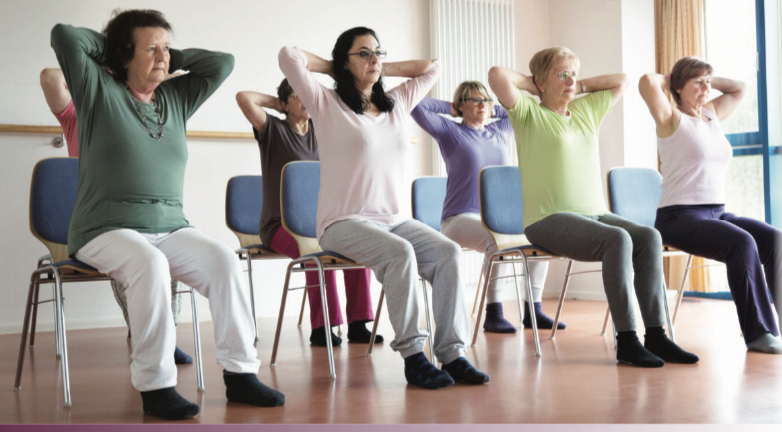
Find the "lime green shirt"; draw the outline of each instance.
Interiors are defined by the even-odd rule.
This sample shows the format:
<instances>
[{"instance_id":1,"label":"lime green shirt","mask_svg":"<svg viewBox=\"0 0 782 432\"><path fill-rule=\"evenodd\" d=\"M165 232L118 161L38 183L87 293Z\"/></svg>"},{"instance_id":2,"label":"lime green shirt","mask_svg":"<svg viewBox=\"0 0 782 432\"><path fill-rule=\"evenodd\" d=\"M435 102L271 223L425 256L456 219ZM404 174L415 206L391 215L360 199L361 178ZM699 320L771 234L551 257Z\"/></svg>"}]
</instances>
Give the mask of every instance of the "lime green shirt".
<instances>
[{"instance_id":1,"label":"lime green shirt","mask_svg":"<svg viewBox=\"0 0 782 432\"><path fill-rule=\"evenodd\" d=\"M163 137L159 140L151 137L142 119L143 115L154 134L158 133L158 116L152 104L139 103L138 108L124 86L103 68L105 38L92 30L57 24L51 32L51 42L73 98L77 116L79 151L79 181L75 206L68 233L68 253L72 256L83 246L99 235L116 229L130 229L143 233L167 233L189 226L183 211L183 190L185 167L188 155L186 139L186 122L228 76L233 68L234 60L230 54L200 50L170 50L170 71L187 70L188 74L162 82L155 91L156 100L162 111Z\"/></svg>"},{"instance_id":2,"label":"lime green shirt","mask_svg":"<svg viewBox=\"0 0 782 432\"><path fill-rule=\"evenodd\" d=\"M610 90L604 90L573 100L568 106L569 116L559 115L537 103L534 99L519 92L516 105L507 111L515 133L522 186L525 228L553 214L567 212L583 215L601 215L608 212L605 202L600 165L598 135L600 126L606 114L612 110L613 98Z\"/></svg>"}]
</instances>

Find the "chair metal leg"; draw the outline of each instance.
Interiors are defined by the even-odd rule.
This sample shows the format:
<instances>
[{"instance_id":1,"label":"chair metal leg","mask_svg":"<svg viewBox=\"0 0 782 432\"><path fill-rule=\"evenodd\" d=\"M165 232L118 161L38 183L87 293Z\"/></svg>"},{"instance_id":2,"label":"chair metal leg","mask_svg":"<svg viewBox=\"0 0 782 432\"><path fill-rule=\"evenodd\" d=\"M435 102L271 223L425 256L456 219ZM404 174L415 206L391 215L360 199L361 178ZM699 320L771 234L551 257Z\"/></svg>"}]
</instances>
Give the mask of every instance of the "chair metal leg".
<instances>
[{"instance_id":1,"label":"chair metal leg","mask_svg":"<svg viewBox=\"0 0 782 432\"><path fill-rule=\"evenodd\" d=\"M64 313L62 290L62 283L59 272L56 268L54 271L55 281L55 301L57 314L56 315L56 320L58 323L59 337L62 348L61 359L61 366L63 382L64 402L64 407L70 407L72 404L70 390L68 361L67 344Z\"/></svg>"},{"instance_id":2,"label":"chair metal leg","mask_svg":"<svg viewBox=\"0 0 782 432\"><path fill-rule=\"evenodd\" d=\"M566 294L572 270L573 264L573 260L568 260L568 264L565 276L564 278L562 290L560 295L551 333L550 339L554 339L556 336L557 329Z\"/></svg>"},{"instance_id":3,"label":"chair metal leg","mask_svg":"<svg viewBox=\"0 0 782 432\"><path fill-rule=\"evenodd\" d=\"M271 356L270 366L276 366L276 358L282 323L289 285L290 279L292 272L293 267L296 265L293 261L288 265L281 302L280 310L278 316L278 321L274 339L272 357Z\"/></svg>"},{"instance_id":4,"label":"chair metal leg","mask_svg":"<svg viewBox=\"0 0 782 432\"><path fill-rule=\"evenodd\" d=\"M432 364L436 364L436 359L434 354L432 328L431 320L430 316L429 299L426 281L422 277L421 281L423 290L423 296L428 335L429 346L430 356L430 361Z\"/></svg>"},{"instance_id":5,"label":"chair metal leg","mask_svg":"<svg viewBox=\"0 0 782 432\"><path fill-rule=\"evenodd\" d=\"M63 346L62 341L60 338L61 333L59 327L60 324L57 318L57 309L58 307L56 302L52 302L53 306L53 314L55 318L54 323L54 330L56 353L56 358L59 359L62 357L63 350ZM56 284L51 284L52 288L52 300L57 298L56 290L57 292Z\"/></svg>"},{"instance_id":6,"label":"chair metal leg","mask_svg":"<svg viewBox=\"0 0 782 432\"><path fill-rule=\"evenodd\" d=\"M601 332L601 336L604 336L606 332L606 330L610 315L610 307L607 307L606 313L605 316L604 321Z\"/></svg>"},{"instance_id":7,"label":"chair metal leg","mask_svg":"<svg viewBox=\"0 0 782 432\"><path fill-rule=\"evenodd\" d=\"M331 329L328 308L328 300L325 287L325 277L322 264L318 258L314 260L318 270L319 282L319 286L321 297L321 301L324 320L324 327L326 334L327 353L330 373L329 377L333 380L336 378L334 363L332 341L330 336L331 334Z\"/></svg>"},{"instance_id":8,"label":"chair metal leg","mask_svg":"<svg viewBox=\"0 0 782 432\"><path fill-rule=\"evenodd\" d=\"M476 308L478 301L481 289L483 278L486 272L486 260L484 260L479 277L478 283L476 287L476 293L475 297L472 311L471 315L475 317Z\"/></svg>"},{"instance_id":9,"label":"chair metal leg","mask_svg":"<svg viewBox=\"0 0 782 432\"><path fill-rule=\"evenodd\" d=\"M370 342L367 349L367 356L372 356L377 332L378 325L385 295L384 288L381 288L380 296L378 302L378 304L374 318L372 333L370 338Z\"/></svg>"},{"instance_id":10,"label":"chair metal leg","mask_svg":"<svg viewBox=\"0 0 782 432\"><path fill-rule=\"evenodd\" d=\"M515 262L510 262L513 269L513 277L515 288L517 302L519 314L519 322L523 322L524 311L522 306L521 295L519 288L518 281L518 275ZM526 298L527 302L531 305L533 301L531 298Z\"/></svg>"},{"instance_id":11,"label":"chair metal leg","mask_svg":"<svg viewBox=\"0 0 782 432\"><path fill-rule=\"evenodd\" d=\"M541 357L542 355L536 319L535 314L531 312L530 316L536 353L536 357ZM532 299L532 291L530 275L526 256L522 252L521 256L523 261L526 287L526 295L528 299Z\"/></svg>"},{"instance_id":12,"label":"chair metal leg","mask_svg":"<svg viewBox=\"0 0 782 432\"><path fill-rule=\"evenodd\" d=\"M37 315L39 300L40 288L40 284L36 281L34 284L34 296L32 314L32 318L30 326L30 340L29 344L30 348L34 347L35 341L36 329L37 319Z\"/></svg>"},{"instance_id":13,"label":"chair metal leg","mask_svg":"<svg viewBox=\"0 0 782 432\"><path fill-rule=\"evenodd\" d=\"M257 320L255 305L254 294L254 289L252 273L252 258L248 250L245 254L247 262L248 286L249 286L251 306L251 311L253 320L254 328L255 335L253 344L256 348L259 341L259 336Z\"/></svg>"},{"instance_id":14,"label":"chair metal leg","mask_svg":"<svg viewBox=\"0 0 782 432\"><path fill-rule=\"evenodd\" d=\"M198 391L204 391L205 387L203 377L202 360L200 340L200 329L198 320L196 291L191 286L190 289L191 301L193 325L194 342L196 362Z\"/></svg>"},{"instance_id":15,"label":"chair metal leg","mask_svg":"<svg viewBox=\"0 0 782 432\"><path fill-rule=\"evenodd\" d=\"M303 320L304 312L308 297L308 289L305 289L300 310L300 313L297 326L299 328L301 328Z\"/></svg>"},{"instance_id":16,"label":"chair metal leg","mask_svg":"<svg viewBox=\"0 0 782 432\"><path fill-rule=\"evenodd\" d=\"M476 318L475 324L475 328L473 333L472 346L476 346L477 337L485 304L485 301L489 283L491 279L494 261L494 257L491 258L485 267L487 272L483 278L483 288L478 287L482 290L480 305L478 310L478 314Z\"/></svg>"},{"instance_id":17,"label":"chair metal leg","mask_svg":"<svg viewBox=\"0 0 782 432\"><path fill-rule=\"evenodd\" d=\"M673 316L672 323L675 324L677 318L680 305L683 297L684 289L687 279L691 265L693 257L693 255L689 255L685 270L679 290L677 296L676 306L674 312Z\"/></svg>"},{"instance_id":18,"label":"chair metal leg","mask_svg":"<svg viewBox=\"0 0 782 432\"><path fill-rule=\"evenodd\" d=\"M669 308L667 290L667 286L664 279L663 282L663 299L665 315L671 341L675 342L675 338L674 329Z\"/></svg>"},{"instance_id":19,"label":"chair metal leg","mask_svg":"<svg viewBox=\"0 0 782 432\"><path fill-rule=\"evenodd\" d=\"M23 326L18 357L16 374L14 386L14 390L17 391L21 389L21 379L27 345L28 329L29 331L31 320L31 313L36 283L37 275L33 274L30 284L23 322Z\"/></svg>"}]
</instances>

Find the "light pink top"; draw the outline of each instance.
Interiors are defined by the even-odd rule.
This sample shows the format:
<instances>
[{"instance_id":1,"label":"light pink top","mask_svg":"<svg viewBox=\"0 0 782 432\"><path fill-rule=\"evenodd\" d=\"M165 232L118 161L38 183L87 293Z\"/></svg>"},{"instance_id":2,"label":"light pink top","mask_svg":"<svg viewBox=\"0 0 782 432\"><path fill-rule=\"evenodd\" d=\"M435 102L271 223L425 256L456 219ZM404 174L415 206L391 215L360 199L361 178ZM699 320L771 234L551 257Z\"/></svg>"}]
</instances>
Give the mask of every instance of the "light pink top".
<instances>
[{"instance_id":1,"label":"light pink top","mask_svg":"<svg viewBox=\"0 0 782 432\"><path fill-rule=\"evenodd\" d=\"M732 148L721 128L719 121L716 115L704 107L701 114L711 121L704 121L681 113L679 125L676 131L669 137L657 139L663 179L661 199L658 208L676 205L725 204L725 187L729 162L732 157Z\"/></svg>"},{"instance_id":2,"label":"light pink top","mask_svg":"<svg viewBox=\"0 0 782 432\"><path fill-rule=\"evenodd\" d=\"M54 114L63 129L63 133L66 141L69 157L79 157L79 147L78 147L76 115L73 101L71 100L66 108L60 114Z\"/></svg>"},{"instance_id":3,"label":"light pink top","mask_svg":"<svg viewBox=\"0 0 782 432\"><path fill-rule=\"evenodd\" d=\"M397 223L402 183L405 177L404 155L409 143L408 125L408 115L430 90L439 76L440 65L437 60L427 68L423 74L404 83L386 93L396 101L393 110L374 116L367 114L358 115L341 102L336 92L321 85L307 68L308 63L305 54L297 48L284 47L278 57L280 68L289 81L291 86L309 112L312 119L319 147L321 169L317 221L317 236L319 240L327 227L340 220L357 219L367 220L389 225Z\"/></svg>"}]
</instances>

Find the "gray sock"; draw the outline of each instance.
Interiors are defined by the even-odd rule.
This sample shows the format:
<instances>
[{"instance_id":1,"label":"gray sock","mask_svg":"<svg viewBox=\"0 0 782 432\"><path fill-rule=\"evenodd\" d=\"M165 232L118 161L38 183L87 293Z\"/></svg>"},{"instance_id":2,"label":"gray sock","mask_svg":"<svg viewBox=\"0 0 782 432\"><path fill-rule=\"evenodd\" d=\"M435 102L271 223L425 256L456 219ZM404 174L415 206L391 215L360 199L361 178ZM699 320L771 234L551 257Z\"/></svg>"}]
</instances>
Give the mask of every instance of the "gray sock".
<instances>
[{"instance_id":1,"label":"gray sock","mask_svg":"<svg viewBox=\"0 0 782 432\"><path fill-rule=\"evenodd\" d=\"M782 354L782 341L770 334L771 333L766 333L746 344L749 351L753 351L771 354Z\"/></svg>"}]
</instances>

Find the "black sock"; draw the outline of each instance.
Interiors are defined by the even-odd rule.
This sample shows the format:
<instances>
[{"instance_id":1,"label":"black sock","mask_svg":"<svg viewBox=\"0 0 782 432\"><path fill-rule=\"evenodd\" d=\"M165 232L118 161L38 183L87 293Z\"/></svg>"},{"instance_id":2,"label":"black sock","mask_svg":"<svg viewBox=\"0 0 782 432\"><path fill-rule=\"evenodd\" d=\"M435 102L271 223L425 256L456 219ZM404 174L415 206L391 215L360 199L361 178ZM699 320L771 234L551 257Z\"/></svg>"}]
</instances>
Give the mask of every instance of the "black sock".
<instances>
[{"instance_id":1,"label":"black sock","mask_svg":"<svg viewBox=\"0 0 782 432\"><path fill-rule=\"evenodd\" d=\"M472 384L482 384L490 381L490 379L488 375L478 370L464 357L459 358L442 366L442 370L446 371L454 380Z\"/></svg>"},{"instance_id":2,"label":"black sock","mask_svg":"<svg viewBox=\"0 0 782 432\"><path fill-rule=\"evenodd\" d=\"M623 363L634 366L651 368L664 366L665 361L647 350L640 342L635 331L627 331L623 332L619 332L617 338L617 361Z\"/></svg>"},{"instance_id":3,"label":"black sock","mask_svg":"<svg viewBox=\"0 0 782 432\"><path fill-rule=\"evenodd\" d=\"M371 331L366 328L366 323L371 321L356 321L348 325L348 332L347 337L349 342L367 344L369 344L371 337ZM382 343L384 340L383 336L379 334L375 334L375 343Z\"/></svg>"},{"instance_id":4,"label":"black sock","mask_svg":"<svg viewBox=\"0 0 782 432\"><path fill-rule=\"evenodd\" d=\"M271 407L283 405L286 399L282 393L267 386L260 382L255 374L249 373L235 373L224 371L223 375L226 388L226 396L229 401L264 407Z\"/></svg>"},{"instance_id":5,"label":"black sock","mask_svg":"<svg viewBox=\"0 0 782 432\"><path fill-rule=\"evenodd\" d=\"M486 311L486 316L483 327L486 332L495 333L516 333L517 329L514 325L505 319L503 312L502 303L498 302L487 304Z\"/></svg>"},{"instance_id":6,"label":"black sock","mask_svg":"<svg viewBox=\"0 0 782 432\"><path fill-rule=\"evenodd\" d=\"M325 326L322 326L311 330L310 343L317 346L326 347L327 345L326 337ZM343 340L331 331L331 341L333 347L340 346Z\"/></svg>"},{"instance_id":7,"label":"black sock","mask_svg":"<svg viewBox=\"0 0 782 432\"><path fill-rule=\"evenodd\" d=\"M170 387L157 390L149 391L142 391L141 395L144 413L166 420L183 420L191 418L198 414L200 411L199 405L189 402L177 393L174 387Z\"/></svg>"},{"instance_id":8,"label":"black sock","mask_svg":"<svg viewBox=\"0 0 782 432\"><path fill-rule=\"evenodd\" d=\"M682 349L667 337L662 327L651 327L646 329L644 347L651 352L665 361L673 363L693 364L699 361L699 357L692 353L686 351Z\"/></svg>"},{"instance_id":9,"label":"black sock","mask_svg":"<svg viewBox=\"0 0 782 432\"><path fill-rule=\"evenodd\" d=\"M429 361L423 353L420 352L404 359L405 363L405 376L408 383L426 389L437 389L449 387L454 384L454 381L448 373L438 369L433 365Z\"/></svg>"},{"instance_id":10,"label":"black sock","mask_svg":"<svg viewBox=\"0 0 782 432\"><path fill-rule=\"evenodd\" d=\"M553 319L545 314L542 310L542 302L533 302L537 327L539 329L553 329ZM530 313L529 304L526 300L524 303L525 308L525 312L523 320L523 324L524 328L532 328ZM566 324L560 321L557 326L558 331L566 328Z\"/></svg>"},{"instance_id":11,"label":"black sock","mask_svg":"<svg viewBox=\"0 0 782 432\"><path fill-rule=\"evenodd\" d=\"M177 347L175 347L174 357L175 363L176 364L191 364L193 361L192 357Z\"/></svg>"}]
</instances>

